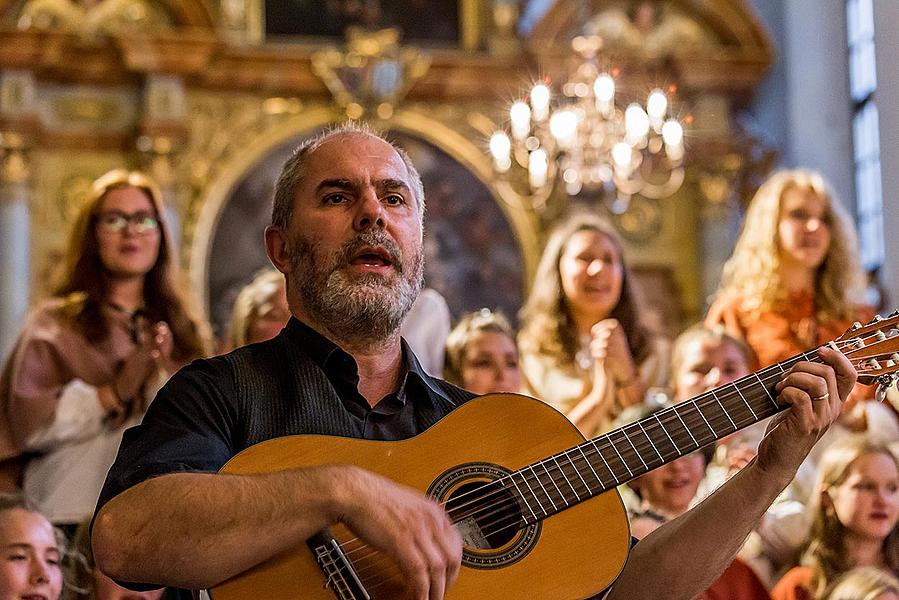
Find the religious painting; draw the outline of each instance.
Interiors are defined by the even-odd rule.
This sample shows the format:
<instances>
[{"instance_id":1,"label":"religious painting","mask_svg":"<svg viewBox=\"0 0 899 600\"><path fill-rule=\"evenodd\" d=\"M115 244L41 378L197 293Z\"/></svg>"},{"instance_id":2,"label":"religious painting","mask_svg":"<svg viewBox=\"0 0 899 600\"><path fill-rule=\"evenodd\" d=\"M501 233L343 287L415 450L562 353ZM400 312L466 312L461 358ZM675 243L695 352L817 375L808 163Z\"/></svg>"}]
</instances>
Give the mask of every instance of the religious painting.
<instances>
[{"instance_id":1,"label":"religious painting","mask_svg":"<svg viewBox=\"0 0 899 600\"><path fill-rule=\"evenodd\" d=\"M300 36L343 38L348 27L356 27L370 32L388 28L399 28L403 43L442 46L458 46L460 42L460 1L454 0L265 0L265 30L267 38L287 38Z\"/></svg>"},{"instance_id":2,"label":"religious painting","mask_svg":"<svg viewBox=\"0 0 899 600\"><path fill-rule=\"evenodd\" d=\"M523 301L525 274L522 252L511 225L488 188L463 165L441 149L412 135L391 131L387 136L408 151L422 178L426 199L424 246L425 260L425 286L436 290L445 298L455 320L465 312L485 307L501 310L514 320ZM296 139L273 150L246 173L232 191L225 203L213 236L208 273L210 319L218 336L225 334L234 301L241 288L263 269L272 268L264 251L263 232L270 221L274 184L283 164L301 140Z\"/></svg>"}]
</instances>

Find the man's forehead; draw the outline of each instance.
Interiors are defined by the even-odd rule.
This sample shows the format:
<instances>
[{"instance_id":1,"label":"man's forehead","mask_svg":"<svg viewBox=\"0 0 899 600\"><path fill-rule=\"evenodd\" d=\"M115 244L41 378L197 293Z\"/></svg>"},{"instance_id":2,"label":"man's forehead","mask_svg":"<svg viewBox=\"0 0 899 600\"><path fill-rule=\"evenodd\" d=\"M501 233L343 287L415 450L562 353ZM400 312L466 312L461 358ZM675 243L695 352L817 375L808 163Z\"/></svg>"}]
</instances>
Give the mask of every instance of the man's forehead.
<instances>
[{"instance_id":1,"label":"man's forehead","mask_svg":"<svg viewBox=\"0 0 899 600\"><path fill-rule=\"evenodd\" d=\"M348 178L354 173L358 175L365 173L382 175L401 180L408 184L410 178L406 164L395 148L390 144L374 135L358 132L351 132L331 137L310 153L309 160L309 175L315 174L323 178Z\"/></svg>"}]
</instances>

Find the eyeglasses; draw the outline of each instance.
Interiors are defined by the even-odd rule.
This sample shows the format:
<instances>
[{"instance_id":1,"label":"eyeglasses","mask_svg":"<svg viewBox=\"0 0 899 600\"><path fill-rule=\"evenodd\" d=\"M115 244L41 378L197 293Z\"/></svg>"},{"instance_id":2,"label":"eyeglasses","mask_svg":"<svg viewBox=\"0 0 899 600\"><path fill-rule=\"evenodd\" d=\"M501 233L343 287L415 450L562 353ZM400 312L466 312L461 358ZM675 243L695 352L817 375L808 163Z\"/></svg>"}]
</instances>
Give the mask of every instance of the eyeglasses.
<instances>
[{"instance_id":1,"label":"eyeglasses","mask_svg":"<svg viewBox=\"0 0 899 600\"><path fill-rule=\"evenodd\" d=\"M124 231L129 223L134 226L135 232L139 234L148 234L152 232L158 231L160 223L158 218L145 212L140 212L129 214L118 211L107 211L99 214L97 223L103 229L110 232L118 233Z\"/></svg>"}]
</instances>

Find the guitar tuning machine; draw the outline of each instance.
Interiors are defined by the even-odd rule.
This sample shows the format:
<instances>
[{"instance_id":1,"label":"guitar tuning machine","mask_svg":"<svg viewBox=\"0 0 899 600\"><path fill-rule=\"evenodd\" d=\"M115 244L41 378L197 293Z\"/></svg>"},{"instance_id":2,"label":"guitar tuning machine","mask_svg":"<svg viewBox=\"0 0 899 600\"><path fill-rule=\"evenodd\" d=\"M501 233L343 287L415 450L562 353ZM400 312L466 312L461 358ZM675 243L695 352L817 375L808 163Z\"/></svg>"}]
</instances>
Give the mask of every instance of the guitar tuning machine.
<instances>
[{"instance_id":1,"label":"guitar tuning machine","mask_svg":"<svg viewBox=\"0 0 899 600\"><path fill-rule=\"evenodd\" d=\"M876 379L877 387L875 393L875 401L879 402L883 402L885 398L887 390L892 386L899 376L895 373L891 374L885 374L880 376Z\"/></svg>"},{"instance_id":2,"label":"guitar tuning machine","mask_svg":"<svg viewBox=\"0 0 899 600\"><path fill-rule=\"evenodd\" d=\"M873 318L866 324L869 325L873 325L885 319L878 314L875 314Z\"/></svg>"}]
</instances>

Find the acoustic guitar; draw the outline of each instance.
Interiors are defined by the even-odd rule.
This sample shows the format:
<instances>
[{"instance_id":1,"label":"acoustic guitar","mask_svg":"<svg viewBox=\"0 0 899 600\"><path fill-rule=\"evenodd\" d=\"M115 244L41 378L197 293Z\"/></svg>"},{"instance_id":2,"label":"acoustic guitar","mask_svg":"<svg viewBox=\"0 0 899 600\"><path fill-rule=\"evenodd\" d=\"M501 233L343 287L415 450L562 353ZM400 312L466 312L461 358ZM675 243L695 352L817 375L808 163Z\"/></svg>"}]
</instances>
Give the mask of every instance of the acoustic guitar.
<instances>
[{"instance_id":1,"label":"acoustic guitar","mask_svg":"<svg viewBox=\"0 0 899 600\"><path fill-rule=\"evenodd\" d=\"M593 597L612 583L625 564L630 544L628 517L615 487L789 407L778 403L773 387L793 364L801 360L821 362L814 349L588 441L564 416L538 400L515 394L494 394L471 400L416 437L401 441L382 442L313 435L280 437L253 446L236 455L221 470L230 474L252 474L338 463L357 465L419 490L441 502L464 540L461 574L446 596L450 599L528 598L561 600ZM213 600L286 599L332 600L393 599L406 597L405 582L393 560L367 545L340 524L212 589ZM899 310L887 319L877 317L865 326L855 325L831 344L845 354L858 370L860 383L878 383L878 397L894 382L899 365Z\"/></svg>"}]
</instances>

